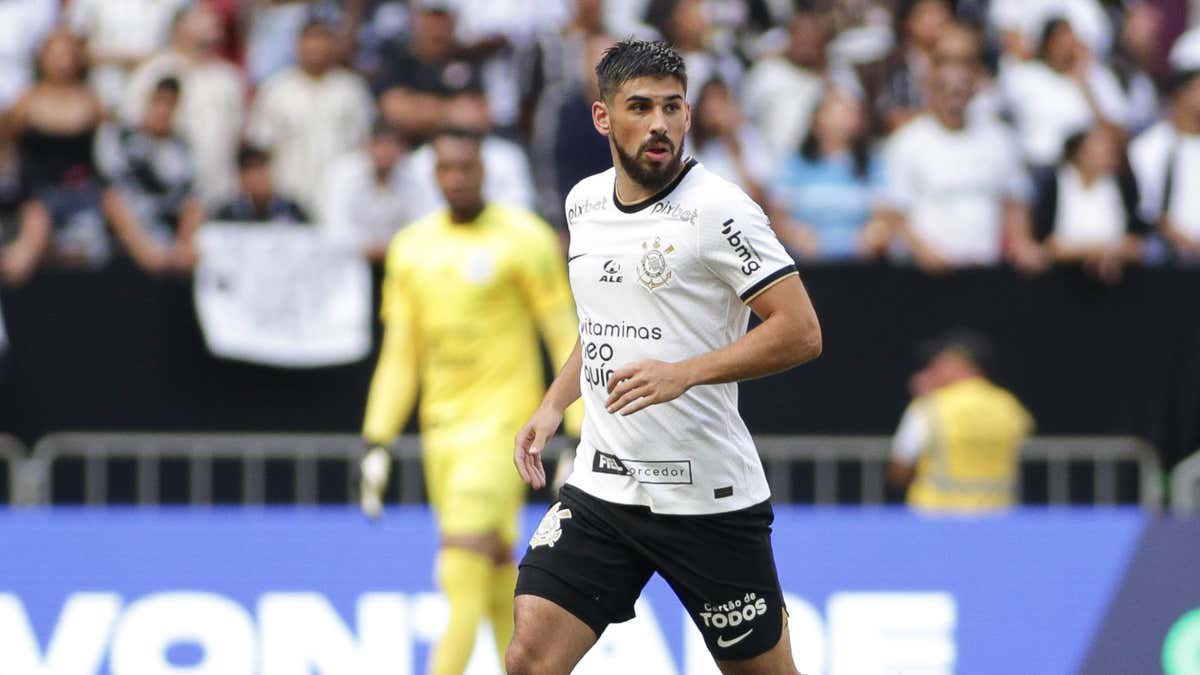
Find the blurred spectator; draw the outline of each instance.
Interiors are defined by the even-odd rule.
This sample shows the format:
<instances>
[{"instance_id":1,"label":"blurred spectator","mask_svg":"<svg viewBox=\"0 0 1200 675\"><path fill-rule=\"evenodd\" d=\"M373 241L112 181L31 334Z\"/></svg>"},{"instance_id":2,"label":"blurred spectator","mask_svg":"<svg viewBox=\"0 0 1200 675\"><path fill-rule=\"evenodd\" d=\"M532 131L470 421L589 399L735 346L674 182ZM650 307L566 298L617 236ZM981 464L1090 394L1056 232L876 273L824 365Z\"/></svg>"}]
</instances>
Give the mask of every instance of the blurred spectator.
<instances>
[{"instance_id":1,"label":"blurred spectator","mask_svg":"<svg viewBox=\"0 0 1200 675\"><path fill-rule=\"evenodd\" d=\"M271 155L267 151L244 144L238 151L237 160L240 192L233 200L216 210L211 219L220 221L294 223L308 223L310 219L304 208L291 198L276 191L272 167Z\"/></svg>"},{"instance_id":2,"label":"blurred spectator","mask_svg":"<svg viewBox=\"0 0 1200 675\"><path fill-rule=\"evenodd\" d=\"M808 132L812 112L827 83L831 81L840 87L857 92L860 88L854 74L847 70L829 66L827 50L828 32L821 15L816 9L803 3L788 23L789 39L784 55L767 57L757 62L748 72L743 86L744 110L762 133L776 159L781 158L794 151Z\"/></svg>"},{"instance_id":3,"label":"blurred spectator","mask_svg":"<svg viewBox=\"0 0 1200 675\"><path fill-rule=\"evenodd\" d=\"M595 67L606 49L616 41L611 35L593 34L585 40L586 49L576 60L577 74L561 80L543 91L535 116L531 146L532 163L541 212L548 222L561 229L566 227L564 205L567 195L577 182L588 176L608 170L612 163L608 139L597 132L593 126L591 108L599 96Z\"/></svg>"},{"instance_id":4,"label":"blurred spectator","mask_svg":"<svg viewBox=\"0 0 1200 675\"><path fill-rule=\"evenodd\" d=\"M1112 25L1105 12L1104 4L1124 4L1123 0L1009 0L992 0L987 11L989 21L1001 36L1001 42L1006 55L1018 61L1025 61L1036 57L1046 22L1057 17L1069 21L1075 32L1093 55L1102 60L1107 59L1112 49L1113 37Z\"/></svg>"},{"instance_id":5,"label":"blurred spectator","mask_svg":"<svg viewBox=\"0 0 1200 675\"><path fill-rule=\"evenodd\" d=\"M108 124L101 131L98 143L98 162L112 185L104 194L105 209L115 233L135 262L147 272L190 271L194 261L190 244L204 216L200 203L192 197L194 168L188 144L173 133L173 120L181 97L180 82L168 77L157 83L143 109L141 124L136 127L118 128Z\"/></svg>"},{"instance_id":6,"label":"blurred spectator","mask_svg":"<svg viewBox=\"0 0 1200 675\"><path fill-rule=\"evenodd\" d=\"M107 109L116 109L120 104L128 74L167 43L173 17L188 4L188 0L73 0L67 4L66 17L71 30L86 40L90 67L90 82Z\"/></svg>"},{"instance_id":7,"label":"blurred spectator","mask_svg":"<svg viewBox=\"0 0 1200 675\"><path fill-rule=\"evenodd\" d=\"M992 351L987 339L973 333L961 332L945 337L925 349L925 365L909 380L913 400L905 411L893 440L892 456L888 469L888 482L894 489L907 490L907 503L914 508L929 512L975 514L1008 508L1013 504L1021 446L1033 429L1033 418L1013 394L988 380L987 374Z\"/></svg>"},{"instance_id":8,"label":"blurred spectator","mask_svg":"<svg viewBox=\"0 0 1200 675\"><path fill-rule=\"evenodd\" d=\"M1155 122L1159 113L1158 91L1150 72L1157 64L1159 45L1162 35L1162 12L1150 2L1136 1L1128 4L1121 13L1119 38L1109 64L1128 101L1129 128L1132 133L1140 132Z\"/></svg>"},{"instance_id":9,"label":"blurred spectator","mask_svg":"<svg viewBox=\"0 0 1200 675\"><path fill-rule=\"evenodd\" d=\"M394 39L384 44L379 57L382 68L372 81L372 87L379 97L381 115L390 123L406 134L415 145L424 144L441 125L439 98L448 93L470 90L483 90L482 67L477 60L460 54L461 50L455 38L455 16L449 3L421 0L413 11L411 39Z\"/></svg>"},{"instance_id":10,"label":"blurred spectator","mask_svg":"<svg viewBox=\"0 0 1200 675\"><path fill-rule=\"evenodd\" d=\"M753 199L761 204L765 203L765 186L774 169L773 155L767 151L756 129L743 121L741 112L727 83L719 78L711 80L698 87L693 112L691 131L692 154L714 173L737 184Z\"/></svg>"},{"instance_id":11,"label":"blurred spectator","mask_svg":"<svg viewBox=\"0 0 1200 675\"><path fill-rule=\"evenodd\" d=\"M1172 77L1169 92L1170 105L1166 117L1134 139L1130 148L1130 160L1139 186L1140 198L1139 213L1146 222L1155 224L1180 256L1191 261L1200 260L1200 184L1200 41L1198 44L1196 64L1179 63L1189 68L1180 70Z\"/></svg>"},{"instance_id":12,"label":"blurred spectator","mask_svg":"<svg viewBox=\"0 0 1200 675\"><path fill-rule=\"evenodd\" d=\"M811 129L797 152L787 158L777 173L771 186L772 220L781 239L793 252L804 257L835 261L876 256L887 246L887 226L876 214L884 184L882 161L871 149L865 112L858 98L838 89L829 88L817 108Z\"/></svg>"},{"instance_id":13,"label":"blurred spectator","mask_svg":"<svg viewBox=\"0 0 1200 675\"><path fill-rule=\"evenodd\" d=\"M930 273L960 266L998 264L1005 255L1023 270L1035 271L1044 265L1040 251L1032 239L1025 205L1029 186L1013 139L999 123L988 120L969 120L967 113L978 71L978 47L974 32L956 25L944 30L935 50L930 76L928 110L897 131L888 142L885 159L891 205L903 215L896 229L917 266ZM963 61L963 45L975 45L974 59Z\"/></svg>"},{"instance_id":14,"label":"blurred spectator","mask_svg":"<svg viewBox=\"0 0 1200 675\"><path fill-rule=\"evenodd\" d=\"M710 38L711 26L708 20L705 0L650 0L646 10L645 21L666 41L672 44L684 59L689 82L700 84L713 79L722 79L728 88L738 91L742 74L741 62L728 51L720 52L715 50ZM693 85L686 91L690 103L696 106L700 88Z\"/></svg>"},{"instance_id":15,"label":"blurred spectator","mask_svg":"<svg viewBox=\"0 0 1200 675\"><path fill-rule=\"evenodd\" d=\"M54 26L59 4L58 0L8 0L0 3L0 113L8 109L28 87L34 72L33 61L39 46Z\"/></svg>"},{"instance_id":16,"label":"blurred spectator","mask_svg":"<svg viewBox=\"0 0 1200 675\"><path fill-rule=\"evenodd\" d=\"M238 69L218 55L217 51L224 37L224 30L218 16L203 2L181 12L174 22L171 47L157 54L132 73L123 100L120 117L125 124L132 125L141 120L146 101L156 83L168 77L178 79L183 87L174 126L187 142L194 156L197 195L205 205L211 207L232 197L236 190L235 156L245 116L244 82Z\"/></svg>"},{"instance_id":17,"label":"blurred spectator","mask_svg":"<svg viewBox=\"0 0 1200 675\"><path fill-rule=\"evenodd\" d=\"M545 30L538 35L528 54L528 63L522 88L526 106L535 105L544 109L545 91L553 86L558 88L550 100L557 100L567 92L577 92L585 90L589 75L578 66L585 60L590 61L588 43L591 36L611 34L605 22L604 0L569 0L570 12L565 22L552 30ZM541 134L540 122L535 122L531 137ZM534 116L543 115L539 110Z\"/></svg>"},{"instance_id":18,"label":"blurred spectator","mask_svg":"<svg viewBox=\"0 0 1200 675\"><path fill-rule=\"evenodd\" d=\"M484 167L484 195L489 202L496 202L532 211L535 204L535 192L528 159L523 149L515 143L494 134L487 99L483 92L476 90L467 90L447 97L443 104L442 122L446 128L470 131L482 137L481 151ZM435 172L435 157L432 146L428 142L412 154L410 161L413 190L413 214L419 218L446 206L443 197L437 186Z\"/></svg>"},{"instance_id":19,"label":"blurred spectator","mask_svg":"<svg viewBox=\"0 0 1200 675\"><path fill-rule=\"evenodd\" d=\"M1081 264L1087 272L1107 283L1119 282L1124 265L1141 261L1145 227L1137 215L1137 189L1129 172L1122 170L1121 140L1116 132L1102 124L1088 130L1077 132L1066 140L1062 161L1057 170L1044 173L1038 183L1033 218L1035 233L1044 240L1053 259L1059 263Z\"/></svg>"},{"instance_id":20,"label":"blurred spectator","mask_svg":"<svg viewBox=\"0 0 1200 675\"><path fill-rule=\"evenodd\" d=\"M103 104L85 82L86 70L85 56L77 38L62 30L51 34L42 44L37 57L36 81L4 116L1 135L15 139L19 154L22 197L17 238L0 251L0 275L9 284L23 284L48 252L65 262L99 264L107 260L110 250L99 203L104 187L94 162L94 138L104 113Z\"/></svg>"},{"instance_id":21,"label":"blurred spectator","mask_svg":"<svg viewBox=\"0 0 1200 675\"><path fill-rule=\"evenodd\" d=\"M273 76L259 91L251 111L247 132L249 141L272 152L274 173L282 190L297 199L308 208L316 199L314 192L328 163L363 142L370 131L375 105L362 77L336 65L336 38L330 27L321 23L310 23L302 31L298 47L299 59L298 66Z\"/></svg>"},{"instance_id":22,"label":"blurred spectator","mask_svg":"<svg viewBox=\"0 0 1200 675\"><path fill-rule=\"evenodd\" d=\"M920 113L924 107L924 90L933 50L942 32L955 19L951 0L898 0L893 16L896 44L892 52L881 60L861 66L858 71L865 93L865 100L872 102L871 118L873 131L878 135L885 135L897 129Z\"/></svg>"},{"instance_id":23,"label":"blurred spectator","mask_svg":"<svg viewBox=\"0 0 1200 675\"><path fill-rule=\"evenodd\" d=\"M1119 83L1111 70L1093 57L1087 46L1077 38L1071 24L1064 18L1052 18L1045 24L1035 59L1010 66L1002 74L1001 81L1006 101L1013 113L1027 163L1041 167L1053 166L1058 160L1066 137L1075 130L1102 123L1124 128L1129 122L1129 105Z\"/></svg>"},{"instance_id":24,"label":"blurred spectator","mask_svg":"<svg viewBox=\"0 0 1200 675\"><path fill-rule=\"evenodd\" d=\"M415 220L407 159L408 150L405 140L397 130L380 121L376 125L365 147L354 151L334 161L327 170L321 189L322 193L318 206L319 225L340 237L344 237L361 246L371 261L383 261L390 241L397 230Z\"/></svg>"},{"instance_id":25,"label":"blurred spectator","mask_svg":"<svg viewBox=\"0 0 1200 675\"><path fill-rule=\"evenodd\" d=\"M316 22L327 25L334 39L335 62L348 61L353 49L354 34L361 19L364 0L242 0L242 19L250 27L246 51L246 69L251 80L256 84L262 83L297 62L299 56L297 48L299 37L308 24Z\"/></svg>"}]
</instances>

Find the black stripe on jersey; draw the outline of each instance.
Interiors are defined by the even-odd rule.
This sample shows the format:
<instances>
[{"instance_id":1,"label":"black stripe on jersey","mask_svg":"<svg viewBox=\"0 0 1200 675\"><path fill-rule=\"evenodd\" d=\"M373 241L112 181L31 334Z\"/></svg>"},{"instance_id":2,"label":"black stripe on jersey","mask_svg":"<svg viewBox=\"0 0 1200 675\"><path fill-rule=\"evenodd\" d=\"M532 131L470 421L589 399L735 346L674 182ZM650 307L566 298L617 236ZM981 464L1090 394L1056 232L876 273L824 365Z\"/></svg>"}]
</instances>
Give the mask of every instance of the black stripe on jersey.
<instances>
[{"instance_id":1,"label":"black stripe on jersey","mask_svg":"<svg viewBox=\"0 0 1200 675\"><path fill-rule=\"evenodd\" d=\"M789 264L784 267L763 278L739 296L744 303L757 294L785 276L798 273L796 266L793 264Z\"/></svg>"},{"instance_id":2,"label":"black stripe on jersey","mask_svg":"<svg viewBox=\"0 0 1200 675\"><path fill-rule=\"evenodd\" d=\"M613 188L613 202L617 209L625 213L636 213L648 207L664 198L678 186L690 170L699 162L694 158L689 158L684 164L683 169L669 184L650 197L634 204L628 205L621 203L617 196L615 178Z\"/></svg>"},{"instance_id":3,"label":"black stripe on jersey","mask_svg":"<svg viewBox=\"0 0 1200 675\"><path fill-rule=\"evenodd\" d=\"M579 254L572 256L568 257L567 261L569 265L569 263L579 258L583 257L587 255L586 253L581 253L583 254Z\"/></svg>"}]
</instances>

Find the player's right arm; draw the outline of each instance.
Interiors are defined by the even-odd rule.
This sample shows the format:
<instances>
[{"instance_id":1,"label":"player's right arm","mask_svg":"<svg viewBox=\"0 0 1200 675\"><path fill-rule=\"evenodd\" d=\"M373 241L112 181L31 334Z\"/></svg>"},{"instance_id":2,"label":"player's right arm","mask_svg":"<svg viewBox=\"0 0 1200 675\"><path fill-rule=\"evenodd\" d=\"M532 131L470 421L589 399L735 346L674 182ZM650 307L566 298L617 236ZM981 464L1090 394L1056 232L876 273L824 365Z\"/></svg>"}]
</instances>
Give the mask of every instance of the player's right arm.
<instances>
[{"instance_id":1,"label":"player's right arm","mask_svg":"<svg viewBox=\"0 0 1200 675\"><path fill-rule=\"evenodd\" d=\"M403 279L397 246L393 245L389 254L382 294L381 313L384 324L384 333L379 360L372 379L365 412L362 435L367 449L361 461L360 503L365 513L373 518L379 514L390 468L391 458L388 447L406 424L415 402L418 383L418 363L416 329L416 306Z\"/></svg>"},{"instance_id":2,"label":"player's right arm","mask_svg":"<svg viewBox=\"0 0 1200 675\"><path fill-rule=\"evenodd\" d=\"M563 419L563 415L567 408L581 396L580 381L582 366L581 348L577 338L575 347L557 376L547 391L538 409L517 434L514 445L514 462L522 479L536 490L546 485L546 475L541 460L541 453L547 441L554 436Z\"/></svg>"}]
</instances>

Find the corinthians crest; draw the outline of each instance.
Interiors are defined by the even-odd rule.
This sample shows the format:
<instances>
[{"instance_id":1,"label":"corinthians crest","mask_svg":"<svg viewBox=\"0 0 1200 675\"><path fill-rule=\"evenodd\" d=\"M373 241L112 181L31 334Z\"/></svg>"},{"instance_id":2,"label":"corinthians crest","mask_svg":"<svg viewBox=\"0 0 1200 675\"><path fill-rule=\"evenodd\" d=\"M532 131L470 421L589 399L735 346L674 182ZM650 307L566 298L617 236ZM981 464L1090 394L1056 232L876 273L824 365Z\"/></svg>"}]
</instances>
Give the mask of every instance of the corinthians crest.
<instances>
[{"instance_id":1,"label":"corinthians crest","mask_svg":"<svg viewBox=\"0 0 1200 675\"><path fill-rule=\"evenodd\" d=\"M562 535L561 523L562 519L570 519L572 515L570 509L560 509L560 502L556 502L550 508L541 521L530 541L530 548L536 548L540 546L547 546L552 548Z\"/></svg>"},{"instance_id":2,"label":"corinthians crest","mask_svg":"<svg viewBox=\"0 0 1200 675\"><path fill-rule=\"evenodd\" d=\"M673 277L673 273L669 266L667 256L674 252L674 246L669 244L663 249L660 237L655 237L652 245L648 242L642 242L644 252L638 266L638 274L640 283L646 288L651 291L668 284Z\"/></svg>"}]
</instances>

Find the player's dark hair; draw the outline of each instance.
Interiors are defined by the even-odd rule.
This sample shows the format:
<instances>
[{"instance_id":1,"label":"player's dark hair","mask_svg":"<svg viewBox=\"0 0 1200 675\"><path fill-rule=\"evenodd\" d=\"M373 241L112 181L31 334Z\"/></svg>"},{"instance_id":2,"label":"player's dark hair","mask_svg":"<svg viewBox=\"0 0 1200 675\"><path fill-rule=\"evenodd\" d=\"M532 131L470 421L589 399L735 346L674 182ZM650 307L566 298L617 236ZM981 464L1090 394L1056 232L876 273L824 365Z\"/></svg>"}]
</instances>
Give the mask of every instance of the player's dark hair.
<instances>
[{"instance_id":1,"label":"player's dark hair","mask_svg":"<svg viewBox=\"0 0 1200 675\"><path fill-rule=\"evenodd\" d=\"M236 159L236 163L239 171L270 163L271 154L266 150L257 146L244 143L238 149Z\"/></svg>"},{"instance_id":2,"label":"player's dark hair","mask_svg":"<svg viewBox=\"0 0 1200 675\"><path fill-rule=\"evenodd\" d=\"M643 77L665 78L672 77L678 80L686 92L687 84L686 66L683 59L669 43L658 41L646 41L626 38L606 50L596 68L600 97L609 102L623 84L631 80Z\"/></svg>"},{"instance_id":3,"label":"player's dark hair","mask_svg":"<svg viewBox=\"0 0 1200 675\"><path fill-rule=\"evenodd\" d=\"M1091 128L1084 128L1071 133L1065 140L1063 144L1062 157L1063 163L1074 162L1078 157L1080 151L1084 143L1092 130Z\"/></svg>"}]
</instances>

